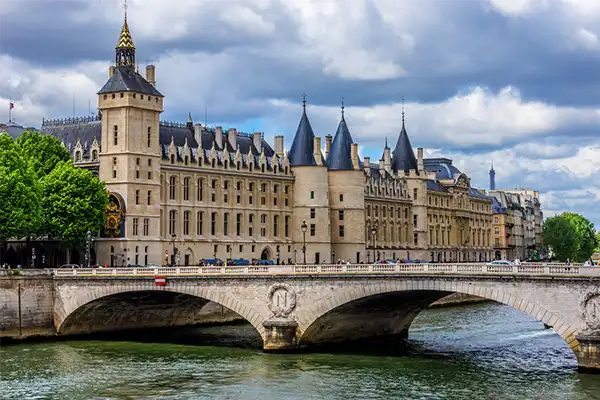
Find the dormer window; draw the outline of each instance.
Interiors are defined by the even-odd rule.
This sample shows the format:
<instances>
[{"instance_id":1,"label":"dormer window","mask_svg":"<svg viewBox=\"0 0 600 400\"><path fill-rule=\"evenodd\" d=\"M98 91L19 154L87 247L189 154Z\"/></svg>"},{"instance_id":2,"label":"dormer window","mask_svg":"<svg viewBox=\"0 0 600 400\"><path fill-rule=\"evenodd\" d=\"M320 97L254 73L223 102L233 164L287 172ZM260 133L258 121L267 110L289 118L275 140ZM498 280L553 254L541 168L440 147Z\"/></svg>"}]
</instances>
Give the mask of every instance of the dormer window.
<instances>
[{"instance_id":1,"label":"dormer window","mask_svg":"<svg viewBox=\"0 0 600 400\"><path fill-rule=\"evenodd\" d=\"M120 93L120 98L124 98L124 93Z\"/></svg>"},{"instance_id":2,"label":"dormer window","mask_svg":"<svg viewBox=\"0 0 600 400\"><path fill-rule=\"evenodd\" d=\"M172 165L173 164L175 163L175 155L172 154L170 157L170 161Z\"/></svg>"},{"instance_id":3,"label":"dormer window","mask_svg":"<svg viewBox=\"0 0 600 400\"><path fill-rule=\"evenodd\" d=\"M75 154L75 162L80 162L81 160L81 153L80 151L76 151Z\"/></svg>"},{"instance_id":4,"label":"dormer window","mask_svg":"<svg viewBox=\"0 0 600 400\"><path fill-rule=\"evenodd\" d=\"M92 153L92 161L96 161L98 157L98 155L97 150L93 150Z\"/></svg>"}]
</instances>

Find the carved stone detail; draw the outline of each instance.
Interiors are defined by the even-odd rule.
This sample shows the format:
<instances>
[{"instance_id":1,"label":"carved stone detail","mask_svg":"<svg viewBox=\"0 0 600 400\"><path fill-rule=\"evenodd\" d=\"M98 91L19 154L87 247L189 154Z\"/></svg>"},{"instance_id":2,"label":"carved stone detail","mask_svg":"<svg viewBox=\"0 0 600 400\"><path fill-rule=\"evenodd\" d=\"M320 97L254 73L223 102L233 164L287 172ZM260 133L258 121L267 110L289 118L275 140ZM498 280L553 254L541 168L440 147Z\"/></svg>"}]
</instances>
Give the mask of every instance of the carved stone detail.
<instances>
[{"instance_id":1,"label":"carved stone detail","mask_svg":"<svg viewBox=\"0 0 600 400\"><path fill-rule=\"evenodd\" d=\"M583 319L588 329L595 330L600 329L600 293L592 292L587 295L583 303Z\"/></svg>"},{"instance_id":2,"label":"carved stone detail","mask_svg":"<svg viewBox=\"0 0 600 400\"><path fill-rule=\"evenodd\" d=\"M286 318L296 308L296 293L290 285L279 283L271 286L268 292L267 303L270 310L276 318Z\"/></svg>"}]
</instances>

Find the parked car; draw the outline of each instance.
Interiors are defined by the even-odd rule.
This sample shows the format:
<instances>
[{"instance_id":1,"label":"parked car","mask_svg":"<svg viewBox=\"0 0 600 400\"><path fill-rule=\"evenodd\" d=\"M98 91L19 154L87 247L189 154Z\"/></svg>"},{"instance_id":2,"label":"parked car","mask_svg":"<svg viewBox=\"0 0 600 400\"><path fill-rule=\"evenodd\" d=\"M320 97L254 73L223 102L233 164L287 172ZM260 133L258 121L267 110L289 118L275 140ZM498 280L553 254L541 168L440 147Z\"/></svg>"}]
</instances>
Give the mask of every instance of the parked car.
<instances>
[{"instance_id":1,"label":"parked car","mask_svg":"<svg viewBox=\"0 0 600 400\"><path fill-rule=\"evenodd\" d=\"M495 260L486 264L489 265L501 265L510 266L514 265L511 261L503 260Z\"/></svg>"}]
</instances>

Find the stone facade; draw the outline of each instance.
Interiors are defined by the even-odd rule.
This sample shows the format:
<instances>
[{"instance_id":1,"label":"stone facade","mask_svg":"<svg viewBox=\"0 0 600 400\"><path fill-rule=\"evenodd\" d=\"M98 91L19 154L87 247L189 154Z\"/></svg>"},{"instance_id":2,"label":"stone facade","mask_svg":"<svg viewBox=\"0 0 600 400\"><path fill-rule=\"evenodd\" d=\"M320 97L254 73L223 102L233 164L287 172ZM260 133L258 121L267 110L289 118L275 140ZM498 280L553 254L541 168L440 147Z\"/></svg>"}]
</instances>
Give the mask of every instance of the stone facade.
<instances>
[{"instance_id":1,"label":"stone facade","mask_svg":"<svg viewBox=\"0 0 600 400\"><path fill-rule=\"evenodd\" d=\"M491 197L470 186L470 179L445 158L424 159L422 148L415 157L403 123L394 152L386 144L380 161L372 164L368 157L359 159L357 144L353 142L343 115L335 137L326 135L325 158L321 149L321 139L313 134L305 109L290 151L285 151L283 136L276 136L274 151L259 132L247 134L232 128L226 131L193 122L191 114L188 123L168 123L159 121L166 99L158 92L154 65L147 66L145 78L133 69L135 50L126 22L117 49L116 65L110 68L108 81L98 94L98 118L45 120L42 131L60 138L72 153L75 164L95 171L111 193L111 206L106 226L94 244L97 264L167 264L194 265L205 259L269 259L281 262L304 262L304 247L307 263L326 263L340 261L363 262L390 259L421 259L435 261L481 261L493 258Z\"/></svg>"}]
</instances>

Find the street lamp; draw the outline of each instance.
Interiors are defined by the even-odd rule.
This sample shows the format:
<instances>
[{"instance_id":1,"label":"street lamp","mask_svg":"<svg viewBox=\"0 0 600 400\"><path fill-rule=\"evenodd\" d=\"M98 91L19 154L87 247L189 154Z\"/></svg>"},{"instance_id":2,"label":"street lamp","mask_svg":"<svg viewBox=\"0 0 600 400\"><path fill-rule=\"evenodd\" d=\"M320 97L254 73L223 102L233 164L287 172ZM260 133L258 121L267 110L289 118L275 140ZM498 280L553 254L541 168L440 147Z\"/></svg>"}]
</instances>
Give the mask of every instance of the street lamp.
<instances>
[{"instance_id":1,"label":"street lamp","mask_svg":"<svg viewBox=\"0 0 600 400\"><path fill-rule=\"evenodd\" d=\"M373 262L376 262L375 253L375 247L376 235L377 231L374 225L373 225L371 229L372 238L373 246Z\"/></svg>"},{"instance_id":2,"label":"street lamp","mask_svg":"<svg viewBox=\"0 0 600 400\"><path fill-rule=\"evenodd\" d=\"M335 250L332 250L332 259L331 263L334 264L335 264Z\"/></svg>"},{"instance_id":3,"label":"street lamp","mask_svg":"<svg viewBox=\"0 0 600 400\"><path fill-rule=\"evenodd\" d=\"M301 230L303 234L303 249L302 247L304 261L304 265L306 265L306 236L307 226L305 221L304 220L301 226Z\"/></svg>"},{"instance_id":4,"label":"street lamp","mask_svg":"<svg viewBox=\"0 0 600 400\"><path fill-rule=\"evenodd\" d=\"M232 260L232 246L230 245L228 245L229 259L231 263Z\"/></svg>"},{"instance_id":5,"label":"street lamp","mask_svg":"<svg viewBox=\"0 0 600 400\"><path fill-rule=\"evenodd\" d=\"M91 231L88 230L86 236L86 255L85 253L86 267L90 269L91 259L91 243L92 235Z\"/></svg>"},{"instance_id":6,"label":"street lamp","mask_svg":"<svg viewBox=\"0 0 600 400\"><path fill-rule=\"evenodd\" d=\"M280 263L280 255L279 251L277 251L276 256L277 265L281 264Z\"/></svg>"},{"instance_id":7,"label":"street lamp","mask_svg":"<svg viewBox=\"0 0 600 400\"><path fill-rule=\"evenodd\" d=\"M297 264L297 249L294 249L294 264Z\"/></svg>"},{"instance_id":8,"label":"street lamp","mask_svg":"<svg viewBox=\"0 0 600 400\"><path fill-rule=\"evenodd\" d=\"M176 234L174 232L171 236L172 246L171 264L171 268L175 266L176 252L175 243L176 238Z\"/></svg>"}]
</instances>

